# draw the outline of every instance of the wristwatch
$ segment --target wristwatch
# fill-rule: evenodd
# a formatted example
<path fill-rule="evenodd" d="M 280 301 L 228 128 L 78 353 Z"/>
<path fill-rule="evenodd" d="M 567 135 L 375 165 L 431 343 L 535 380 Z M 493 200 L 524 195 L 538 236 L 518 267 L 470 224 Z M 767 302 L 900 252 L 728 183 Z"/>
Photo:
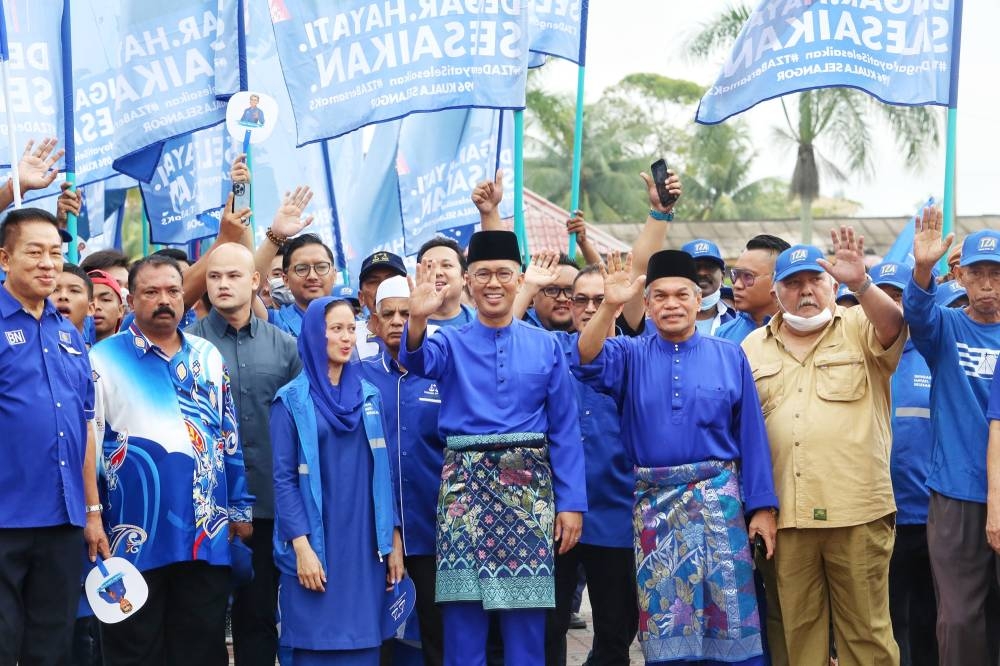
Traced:
<path fill-rule="evenodd" d="M 859 298 L 872 286 L 873 282 L 871 276 L 866 274 L 865 282 L 856 291 L 850 292 L 857 298 Z"/>
<path fill-rule="evenodd" d="M 103 511 L 103 504 L 95 504 L 93 505 L 85 505 L 85 509 L 86 513 L 99 513 Z"/>

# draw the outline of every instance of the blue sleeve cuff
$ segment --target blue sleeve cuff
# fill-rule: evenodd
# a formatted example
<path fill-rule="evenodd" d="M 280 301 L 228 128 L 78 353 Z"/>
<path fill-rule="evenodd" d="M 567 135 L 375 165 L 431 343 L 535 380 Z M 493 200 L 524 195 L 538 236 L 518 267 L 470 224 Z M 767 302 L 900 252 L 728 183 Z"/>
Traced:
<path fill-rule="evenodd" d="M 777 496 L 773 493 L 763 493 L 761 494 L 747 497 L 744 503 L 745 509 L 745 513 L 749 515 L 756 510 L 764 508 L 773 507 L 776 509 L 780 509 Z"/>

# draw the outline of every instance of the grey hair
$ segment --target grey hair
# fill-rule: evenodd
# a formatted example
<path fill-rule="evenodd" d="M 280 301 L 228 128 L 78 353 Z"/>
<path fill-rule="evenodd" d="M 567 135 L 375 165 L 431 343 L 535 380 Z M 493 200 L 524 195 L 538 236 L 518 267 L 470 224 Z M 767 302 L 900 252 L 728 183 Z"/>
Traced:
<path fill-rule="evenodd" d="M 700 298 L 703 292 L 701 288 L 698 284 L 694 282 L 689 280 L 691 288 L 693 295 Z M 647 284 L 644 288 L 644 297 L 648 300 L 650 286 Z"/>

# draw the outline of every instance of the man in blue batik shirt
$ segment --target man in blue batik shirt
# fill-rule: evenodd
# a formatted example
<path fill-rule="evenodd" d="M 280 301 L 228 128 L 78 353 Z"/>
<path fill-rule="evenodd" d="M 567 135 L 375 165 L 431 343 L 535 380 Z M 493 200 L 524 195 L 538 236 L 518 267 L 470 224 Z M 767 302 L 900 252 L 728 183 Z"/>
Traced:
<path fill-rule="evenodd" d="M 363 376 L 380 390 L 388 429 L 387 438 L 395 495 L 399 508 L 406 569 L 416 588 L 416 606 L 424 664 L 430 666 L 441 665 L 443 657 L 441 612 L 435 601 L 435 537 L 437 517 L 437 502 L 443 464 L 445 443 L 439 432 L 440 392 L 435 381 L 412 374 L 398 362 L 403 330 L 409 316 L 409 284 L 403 276 L 393 276 L 382 282 L 377 290 L 369 325 L 381 342 L 381 353 L 361 361 Z"/>
<path fill-rule="evenodd" d="M 230 541 L 234 536 L 246 540 L 252 533 L 252 497 L 248 492 L 229 379 L 221 354 L 206 340 L 179 332 L 177 327 L 183 313 L 183 289 L 180 269 L 172 258 L 153 255 L 130 267 L 128 298 L 136 317 L 131 327 L 97 345 L 91 352 L 96 386 L 97 439 L 102 445 L 101 469 L 106 509 L 105 518 L 113 554 L 130 560 L 143 573 L 150 590 L 144 609 L 120 623 L 101 627 L 105 665 L 151 663 L 166 656 L 166 664 L 226 664 L 225 617 L 229 589 Z"/>
<path fill-rule="evenodd" d="M 0 287 L 0 429 L 3 445 L 3 463 L 0 467 L 0 597 L 0 664 L 63 664 L 69 659 L 75 614 L 80 596 L 81 548 L 86 540 L 92 560 L 99 550 L 102 557 L 108 556 L 108 545 L 100 524 L 101 509 L 96 482 L 93 431 L 94 390 L 83 337 L 49 300 L 63 265 L 62 243 L 54 216 L 33 207 L 9 212 L 0 227 L 0 269 L 6 272 L 6 283 Z"/>
<path fill-rule="evenodd" d="M 930 400 L 931 418 L 935 435 L 927 484 L 931 492 L 927 522 L 928 543 L 938 607 L 937 630 L 940 664 L 980 664 L 997 663 L 987 614 L 987 596 L 998 581 L 998 560 L 986 537 L 988 492 L 987 471 L 987 405 L 1000 346 L 1000 232 L 985 229 L 969 235 L 963 243 L 957 279 L 966 289 L 970 305 L 962 310 L 943 307 L 934 303 L 938 287 L 931 271 L 948 250 L 955 235 L 942 238 L 942 212 L 928 207 L 918 221 L 913 250 L 916 267 L 904 291 L 903 306 L 913 343 L 927 362 L 932 376 Z"/>

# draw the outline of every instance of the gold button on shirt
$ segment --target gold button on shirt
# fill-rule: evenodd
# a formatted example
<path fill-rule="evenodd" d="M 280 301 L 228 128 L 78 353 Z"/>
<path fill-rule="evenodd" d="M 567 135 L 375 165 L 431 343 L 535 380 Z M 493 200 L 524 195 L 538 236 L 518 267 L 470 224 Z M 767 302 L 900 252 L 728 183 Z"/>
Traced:
<path fill-rule="evenodd" d="M 801 362 L 785 349 L 780 314 L 746 338 L 742 345 L 749 360 L 760 399 L 770 444 L 776 489 L 780 505 L 778 528 L 832 528 L 864 524 L 895 511 L 889 463 L 891 445 L 890 406 L 890 379 L 900 359 L 907 335 L 905 328 L 890 347 L 884 350 L 861 307 L 845 308 L 838 306 L 831 324 Z"/>

